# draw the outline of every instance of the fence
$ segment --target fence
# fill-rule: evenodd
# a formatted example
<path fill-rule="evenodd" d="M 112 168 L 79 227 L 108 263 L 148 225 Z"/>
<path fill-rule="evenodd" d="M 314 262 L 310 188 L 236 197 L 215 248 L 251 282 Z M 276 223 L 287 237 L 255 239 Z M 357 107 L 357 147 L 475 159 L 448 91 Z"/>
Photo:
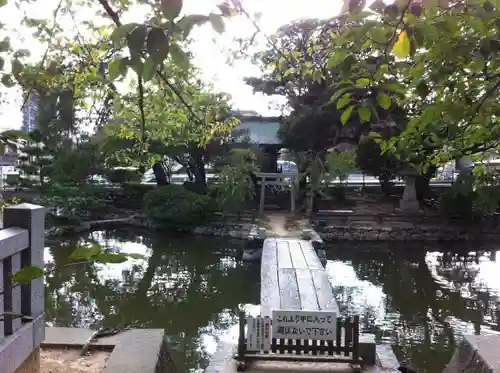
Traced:
<path fill-rule="evenodd" d="M 21 204 L 15 206 L 5 207 L 3 214 L 3 228 L 0 232 L 0 315 L 0 367 L 0 373 L 14 373 L 22 364 L 39 346 L 45 336 L 44 309 L 44 278 L 33 279 L 30 284 L 18 284 L 12 280 L 11 275 L 16 273 L 23 268 L 34 266 L 43 268 L 45 211 L 43 207 L 30 204 Z"/>
<path fill-rule="evenodd" d="M 238 371 L 246 371 L 246 362 L 253 360 L 324 362 L 339 362 L 350 363 L 356 372 L 360 371 L 360 366 L 373 359 L 366 358 L 360 349 L 359 316 L 343 318 L 335 316 L 328 327 L 309 328 L 303 326 L 283 329 L 292 329 L 292 335 L 288 330 L 281 331 L 277 324 L 273 326 L 273 321 L 268 317 L 250 317 L 246 318 L 244 312 L 240 312 L 239 325 L 238 354 L 237 352 Z M 331 314 L 324 311 L 293 311 L 297 314 L 315 314 L 320 318 L 325 318 L 320 315 Z M 312 329 L 323 333 L 311 335 Z M 252 327 L 252 332 L 249 324 L 256 321 L 257 325 Z"/>

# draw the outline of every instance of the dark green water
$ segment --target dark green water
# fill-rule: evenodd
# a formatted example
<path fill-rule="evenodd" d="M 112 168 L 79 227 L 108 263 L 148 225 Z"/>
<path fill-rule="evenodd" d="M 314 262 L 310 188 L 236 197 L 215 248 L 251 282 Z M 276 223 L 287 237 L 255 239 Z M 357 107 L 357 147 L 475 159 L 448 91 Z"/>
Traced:
<path fill-rule="evenodd" d="M 237 315 L 240 305 L 253 314 L 257 312 L 260 295 L 260 269 L 242 268 L 237 258 L 241 244 L 235 241 L 221 240 L 191 236 L 164 236 L 126 230 L 97 232 L 74 238 L 48 242 L 46 260 L 48 267 L 56 265 L 58 269 L 47 277 L 46 300 L 47 321 L 54 326 L 92 327 L 124 325 L 148 328 L 163 328 L 168 332 L 178 372 L 200 372 L 205 367 L 219 340 L 235 340 L 237 331 Z M 335 287 L 334 292 L 343 314 L 362 314 L 364 330 L 375 333 L 379 342 L 392 344 L 398 357 L 406 359 L 421 372 L 438 373 L 449 360 L 454 347 L 463 334 L 500 332 L 500 266 L 491 247 L 486 251 L 468 251 L 467 247 L 453 248 L 456 254 L 442 253 L 449 248 L 402 245 L 380 245 L 376 247 L 350 243 L 335 246 L 329 250 L 327 270 Z M 142 253 L 146 258 L 121 264 L 90 264 L 67 267 L 67 257 L 73 248 L 91 241 L 126 252 Z"/>

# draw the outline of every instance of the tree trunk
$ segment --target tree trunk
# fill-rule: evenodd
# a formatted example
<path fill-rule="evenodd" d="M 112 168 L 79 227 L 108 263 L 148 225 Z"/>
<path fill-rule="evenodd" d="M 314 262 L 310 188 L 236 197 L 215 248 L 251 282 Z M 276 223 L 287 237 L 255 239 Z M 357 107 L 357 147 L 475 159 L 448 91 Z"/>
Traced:
<path fill-rule="evenodd" d="M 381 174 L 379 177 L 379 181 L 382 191 L 386 197 L 390 197 L 392 193 L 393 189 L 393 184 L 391 179 L 391 175 L 389 175 Z"/>
<path fill-rule="evenodd" d="M 435 174 L 437 170 L 437 166 L 431 166 L 425 174 L 417 176 L 415 180 L 416 197 L 420 204 L 429 195 L 430 187 L 430 180 Z"/>
<path fill-rule="evenodd" d="M 191 160 L 190 169 L 194 177 L 195 188 L 197 192 L 202 194 L 206 193 L 207 189 L 207 185 L 205 168 L 205 164 L 202 151 L 197 151 L 193 153 L 192 162 Z"/>
<path fill-rule="evenodd" d="M 158 186 L 169 185 L 168 181 L 167 176 L 161 161 L 159 161 L 154 164 L 152 168 L 155 176 L 156 181 Z"/>

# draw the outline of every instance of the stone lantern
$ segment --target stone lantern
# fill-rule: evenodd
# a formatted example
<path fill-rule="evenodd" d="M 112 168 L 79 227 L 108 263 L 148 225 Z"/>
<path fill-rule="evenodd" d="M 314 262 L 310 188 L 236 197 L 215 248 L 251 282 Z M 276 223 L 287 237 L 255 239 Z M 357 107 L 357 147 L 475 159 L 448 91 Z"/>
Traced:
<path fill-rule="evenodd" d="M 420 210 L 420 206 L 416 196 L 416 191 L 415 184 L 416 178 L 418 175 L 416 171 L 408 169 L 401 173 L 405 182 L 405 186 L 402 199 L 400 201 L 399 206 L 401 210 L 408 212 L 417 212 Z"/>

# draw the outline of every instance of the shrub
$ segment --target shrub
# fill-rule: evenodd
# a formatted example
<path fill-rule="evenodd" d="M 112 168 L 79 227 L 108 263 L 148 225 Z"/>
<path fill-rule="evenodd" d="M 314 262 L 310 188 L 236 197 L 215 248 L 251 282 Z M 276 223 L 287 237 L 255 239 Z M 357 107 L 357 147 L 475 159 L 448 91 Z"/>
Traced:
<path fill-rule="evenodd" d="M 335 180 L 338 179 L 339 183 L 336 187 L 332 189 L 334 191 L 333 196 L 337 201 L 345 201 L 346 197 L 345 186 L 350 173 L 355 170 L 355 153 L 352 151 L 335 152 L 335 151 L 330 153 L 326 157 L 325 166 L 331 180 Z"/>
<path fill-rule="evenodd" d="M 44 186 L 41 190 L 41 194 L 37 201 L 38 204 L 44 205 L 52 209 L 55 215 L 76 221 L 83 219 L 88 218 L 90 210 L 101 207 L 100 202 L 96 199 L 96 195 L 94 190 L 91 186 L 85 185 L 84 186 L 75 184 L 59 184 L 55 183 Z"/>
<path fill-rule="evenodd" d="M 138 170 L 133 169 L 121 168 L 110 169 L 105 171 L 105 175 L 110 182 L 114 183 L 137 182 L 141 180 L 141 175 Z"/>
<path fill-rule="evenodd" d="M 396 177 L 398 173 L 402 168 L 402 162 L 397 159 L 393 154 L 387 153 L 383 153 L 380 148 L 373 138 L 369 137 L 365 137 L 358 143 L 356 154 L 356 163 L 357 167 L 367 174 L 378 178 L 383 192 L 388 196 L 391 194 L 394 184 L 392 180 Z"/>
<path fill-rule="evenodd" d="M 340 152 L 334 151 L 327 154 L 325 163 L 327 171 L 332 179 L 338 179 L 341 185 L 344 185 L 348 178 L 350 173 L 355 170 L 355 153 L 352 151 L 346 151 Z"/>
<path fill-rule="evenodd" d="M 498 211 L 500 200 L 500 178 L 498 172 L 492 172 L 484 170 L 480 168 L 476 168 L 473 173 L 467 170 L 462 171 L 454 184 L 440 197 L 440 210 L 443 214 L 460 216 L 466 218 L 480 218 L 490 213 Z"/>
<path fill-rule="evenodd" d="M 183 183 L 183 187 L 187 190 L 194 193 L 201 194 L 206 194 L 206 189 L 204 185 L 200 183 L 198 183 L 191 181 L 186 181 Z"/>
<path fill-rule="evenodd" d="M 214 212 L 214 205 L 213 201 L 210 197 L 202 195 L 186 190 L 183 186 L 171 184 L 172 185 L 160 186 L 146 194 L 144 198 L 144 208 L 147 218 L 156 225 L 172 227 L 173 228 L 190 228 L 205 224 L 209 221 Z"/>
<path fill-rule="evenodd" d="M 217 206 L 221 209 L 224 214 L 233 213 L 240 213 L 244 211 L 247 200 L 254 197 L 255 191 L 255 187 L 251 175 L 251 170 L 250 166 L 241 165 L 241 166 L 224 166 L 218 176 L 218 183 L 212 189 L 210 193 L 215 199 Z"/>
<path fill-rule="evenodd" d="M 144 199 L 145 194 L 152 190 L 156 189 L 156 185 L 147 184 L 143 184 L 139 182 L 133 181 L 131 182 L 125 182 L 122 186 L 124 191 L 127 195 L 136 196 L 140 196 L 142 201 L 143 197 Z"/>

